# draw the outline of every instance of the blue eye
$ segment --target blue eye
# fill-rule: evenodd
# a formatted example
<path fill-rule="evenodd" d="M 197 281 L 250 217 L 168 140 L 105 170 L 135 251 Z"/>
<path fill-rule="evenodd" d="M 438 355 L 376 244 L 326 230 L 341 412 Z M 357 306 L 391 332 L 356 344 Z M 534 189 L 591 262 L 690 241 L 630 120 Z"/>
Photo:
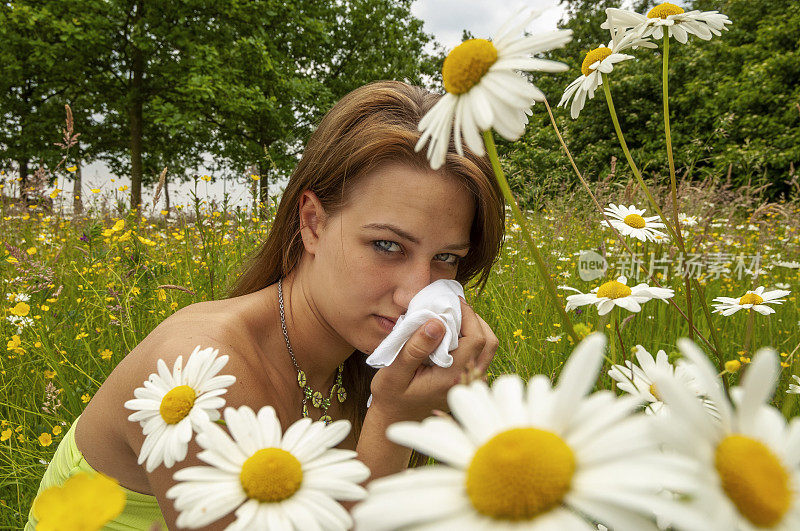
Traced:
<path fill-rule="evenodd" d="M 388 250 L 393 246 L 399 246 L 399 244 L 395 242 L 387 240 L 374 240 L 372 243 L 374 249 L 379 252 L 385 254 L 393 254 L 398 251 Z M 451 265 L 456 266 L 462 258 L 458 255 L 450 253 L 441 253 L 436 257 L 447 256 L 452 257 L 449 259 L 439 260 L 442 262 Z"/>
<path fill-rule="evenodd" d="M 373 243 L 373 247 L 380 252 L 388 254 L 392 253 L 393 251 L 388 250 L 379 244 L 383 243 L 387 243 L 391 245 L 399 245 L 396 243 L 391 241 L 385 240 L 378 240 L 371 242 Z"/>

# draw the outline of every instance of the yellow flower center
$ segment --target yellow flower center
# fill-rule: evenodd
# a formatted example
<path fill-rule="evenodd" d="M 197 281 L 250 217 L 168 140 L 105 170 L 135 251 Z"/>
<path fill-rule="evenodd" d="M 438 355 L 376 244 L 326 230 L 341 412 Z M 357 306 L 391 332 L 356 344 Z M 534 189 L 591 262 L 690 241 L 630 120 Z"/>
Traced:
<path fill-rule="evenodd" d="M 164 397 L 161 402 L 160 409 L 160 413 L 164 421 L 168 424 L 176 424 L 188 415 L 192 408 L 196 397 L 194 390 L 190 387 L 186 385 L 181 385 L 170 390 Z"/>
<path fill-rule="evenodd" d="M 278 448 L 264 448 L 259 450 L 244 462 L 240 475 L 241 484 L 248 497 L 264 502 L 279 502 L 292 496 L 300 487 L 303 477 L 301 464 L 293 454 Z"/>
<path fill-rule="evenodd" d="M 771 527 L 779 523 L 790 506 L 792 495 L 789 485 L 789 477 L 787 471 L 774 454 L 761 442 L 740 434 L 733 434 L 723 439 L 717 447 L 715 454 L 715 463 L 724 491 L 742 515 L 757 527 Z"/>
<path fill-rule="evenodd" d="M 741 305 L 747 304 L 751 304 L 755 305 L 763 303 L 763 298 L 757 294 L 753 293 L 748 293 L 740 298 L 739 303 Z"/>
<path fill-rule="evenodd" d="M 658 390 L 655 384 L 651 384 L 649 388 L 649 392 L 655 397 L 655 399 L 659 401 L 663 401 L 661 397 L 658 392 Z"/>
<path fill-rule="evenodd" d="M 684 9 L 672 3 L 667 2 L 656 6 L 649 11 L 647 15 L 648 18 L 659 18 L 666 19 L 670 15 L 672 15 L 684 13 Z"/>
<path fill-rule="evenodd" d="M 597 61 L 601 61 L 612 54 L 612 50 L 604 46 L 601 46 L 588 52 L 582 64 L 581 69 L 584 76 L 587 76 L 594 70 L 589 67 Z"/>
<path fill-rule="evenodd" d="M 606 297 L 612 299 L 622 298 L 631 295 L 632 292 L 630 288 L 624 284 L 615 280 L 613 280 L 605 283 L 600 286 L 597 292 L 597 298 Z"/>
<path fill-rule="evenodd" d="M 575 467 L 575 457 L 569 446 L 555 433 L 534 428 L 514 428 L 496 435 L 477 450 L 467 470 L 466 485 L 467 494 L 474 508 L 480 513 L 493 518 L 504 520 L 528 520 L 559 505 L 569 490 Z"/>
<path fill-rule="evenodd" d="M 451 51 L 444 61 L 442 73 L 445 89 L 450 93 L 456 95 L 465 93 L 478 83 L 483 76 L 497 60 L 498 54 L 496 49 L 490 41 L 483 39 L 470 39 L 462 43 Z"/>
<path fill-rule="evenodd" d="M 646 223 L 643 217 L 637 214 L 629 214 L 623 219 L 624 223 L 631 227 L 636 229 L 640 229 L 645 227 Z"/>

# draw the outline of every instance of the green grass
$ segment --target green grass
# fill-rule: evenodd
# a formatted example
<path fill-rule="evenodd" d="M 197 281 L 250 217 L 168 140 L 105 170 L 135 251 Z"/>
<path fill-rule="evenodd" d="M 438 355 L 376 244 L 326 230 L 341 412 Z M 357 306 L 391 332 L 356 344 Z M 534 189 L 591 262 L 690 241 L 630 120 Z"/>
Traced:
<path fill-rule="evenodd" d="M 0 528 L 22 526 L 47 463 L 69 426 L 114 367 L 157 324 L 178 309 L 195 302 L 223 297 L 238 267 L 268 231 L 269 219 L 260 221 L 243 212 L 216 211 L 201 202 L 173 214 L 169 220 L 157 215 L 151 219 L 125 219 L 124 228 L 112 229 L 119 220 L 98 205 L 81 218 L 58 217 L 35 209 L 20 211 L 3 207 L 0 230 L 9 245 L 24 252 L 24 259 L 14 264 L 13 252 L 3 248 L 0 257 L 0 390 L 0 432 L 11 435 L 0 443 Z M 763 273 L 754 281 L 749 275 L 700 278 L 709 304 L 715 296 L 738 297 L 758 285 L 788 284 L 792 293 L 772 316 L 755 315 L 754 346 L 774 346 L 784 364 L 773 404 L 792 415 L 797 395 L 785 395 L 791 374 L 799 373 L 800 315 L 797 304 L 800 270 L 777 266 L 778 261 L 800 261 L 800 207 L 786 203 L 774 209 L 757 209 L 755 205 L 727 209 L 725 204 L 688 197 L 681 204 L 703 205 L 688 212 L 699 216 L 700 224 L 686 229 L 687 247 L 699 252 L 761 253 Z M 500 338 L 500 348 L 490 370 L 491 376 L 513 371 L 527 379 L 538 372 L 554 378 L 573 348 L 514 225 L 509 219 L 507 239 L 486 290 L 480 297 L 468 294 L 468 299 Z M 600 216 L 579 199 L 566 194 L 540 212 L 529 213 L 535 237 L 557 285 L 567 285 L 586 292 L 613 277 L 622 253 L 611 232 L 599 226 Z M 622 310 L 624 355 L 637 343 L 654 354 L 659 348 L 676 357 L 675 339 L 688 335 L 688 326 L 673 307 L 660 301 L 649 301 L 637 315 Z M 724 360 L 746 358 L 745 332 L 747 315 L 742 310 L 727 318 L 714 313 L 712 319 Z M 585 283 L 578 278 L 576 253 L 582 250 L 605 251 L 611 267 L 604 278 Z M 599 319 L 595 307 L 586 306 L 569 313 L 574 323 L 583 323 L 613 335 L 612 320 Z M 18 308 L 17 295 L 28 294 L 28 324 L 19 331 L 7 318 Z M 675 303 L 685 309 L 685 296 L 673 266 L 663 286 L 676 289 Z M 59 407 L 49 413 L 42 410 L 49 381 L 58 389 Z M 648 262 L 650 255 L 661 256 L 662 247 L 628 242 Z M 697 303 L 692 312 L 696 327 L 710 340 L 709 327 Z M 60 425 L 63 431 L 44 446 L 38 437 Z M 611 388 L 606 365 L 597 384 L 601 388 Z M 19 347 L 5 346 L 19 336 Z M 167 284 L 185 289 L 158 288 Z M 733 385 L 739 374 L 729 377 Z"/>

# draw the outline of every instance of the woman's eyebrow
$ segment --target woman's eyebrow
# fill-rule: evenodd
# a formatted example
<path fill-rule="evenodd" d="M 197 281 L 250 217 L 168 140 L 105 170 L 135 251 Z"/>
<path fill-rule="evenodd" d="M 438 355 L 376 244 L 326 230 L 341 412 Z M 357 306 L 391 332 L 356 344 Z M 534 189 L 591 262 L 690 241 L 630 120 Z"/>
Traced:
<path fill-rule="evenodd" d="M 362 228 L 367 229 L 380 229 L 392 231 L 399 236 L 416 244 L 420 243 L 419 239 L 413 236 L 407 232 L 391 224 L 379 223 L 370 223 L 372 224 L 363 225 Z M 444 247 L 445 249 L 452 250 L 464 250 L 470 248 L 470 242 L 455 244 Z"/>

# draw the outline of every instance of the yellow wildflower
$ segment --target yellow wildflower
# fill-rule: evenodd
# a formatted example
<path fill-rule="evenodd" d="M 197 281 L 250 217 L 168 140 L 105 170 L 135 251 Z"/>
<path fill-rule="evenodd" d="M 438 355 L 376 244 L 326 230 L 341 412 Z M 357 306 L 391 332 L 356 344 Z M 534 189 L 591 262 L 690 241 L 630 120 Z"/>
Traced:
<path fill-rule="evenodd" d="M 100 193 L 101 191 L 101 189 L 97 188 L 94 188 L 90 189 L 90 191 L 95 194 Z"/>
<path fill-rule="evenodd" d="M 52 433 L 55 435 L 59 435 L 62 431 L 62 427 L 58 425 L 54 425 L 52 429 Z"/>
<path fill-rule="evenodd" d="M 737 360 L 727 360 L 724 365 L 726 372 L 733 374 L 737 372 L 741 367 L 741 362 Z"/>
<path fill-rule="evenodd" d="M 114 352 L 110 350 L 106 348 L 107 349 L 105 349 L 99 353 L 101 357 L 103 360 L 107 360 L 111 358 Z"/>
<path fill-rule="evenodd" d="M 65 481 L 63 485 L 51 487 L 41 492 L 35 500 L 32 509 L 34 515 L 38 520 L 37 529 L 54 529 L 75 531 L 80 530 L 98 530 L 121 513 L 125 507 L 126 495 L 115 479 L 100 473 L 93 474 L 81 471 Z"/>
<path fill-rule="evenodd" d="M 54 199 L 59 195 L 62 190 L 57 188 L 50 193 L 50 198 Z"/>
<path fill-rule="evenodd" d="M 30 311 L 30 307 L 27 303 L 23 302 L 19 302 L 10 310 L 11 314 L 17 316 L 24 317 L 28 315 Z"/>
<path fill-rule="evenodd" d="M 259 181 L 261 177 L 260 176 L 255 174 L 251 174 L 251 179 L 253 179 L 255 181 Z"/>
<path fill-rule="evenodd" d="M 9 429 L 3 430 L 0 434 L 0 442 L 8 440 L 11 436 L 12 436 L 13 432 L 11 428 L 7 428 Z"/>
<path fill-rule="evenodd" d="M 88 336 L 88 333 L 84 332 L 80 332 L 77 336 L 76 334 L 75 340 L 80 340 Z"/>
<path fill-rule="evenodd" d="M 166 292 L 163 288 L 159 288 L 156 293 L 157 293 L 157 297 L 159 301 L 166 301 Z"/>
<path fill-rule="evenodd" d="M 47 369 L 44 372 L 44 376 L 49 379 L 51 379 L 55 377 L 56 373 L 56 371 Z"/>
<path fill-rule="evenodd" d="M 41 434 L 38 438 L 39 441 L 41 446 L 49 446 L 52 442 L 52 436 L 48 433 L 46 432 Z"/>
<path fill-rule="evenodd" d="M 65 169 L 68 171 L 72 173 L 76 172 L 77 168 L 76 164 Z"/>
<path fill-rule="evenodd" d="M 91 397 L 88 393 L 84 393 L 81 397 L 81 401 L 84 403 L 88 403 L 91 399 Z"/>

